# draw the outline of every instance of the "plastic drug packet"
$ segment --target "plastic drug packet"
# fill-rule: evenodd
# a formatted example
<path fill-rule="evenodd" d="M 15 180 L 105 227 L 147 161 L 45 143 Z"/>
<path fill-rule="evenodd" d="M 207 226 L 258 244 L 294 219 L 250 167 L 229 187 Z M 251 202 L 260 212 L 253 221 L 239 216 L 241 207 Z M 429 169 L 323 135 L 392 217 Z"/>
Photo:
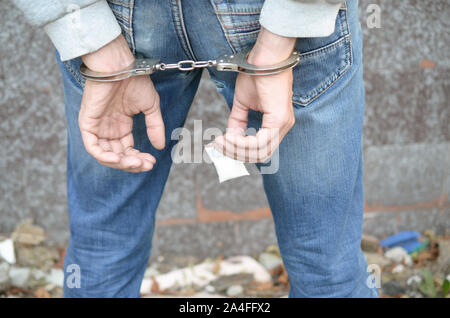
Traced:
<path fill-rule="evenodd" d="M 246 168 L 243 162 L 233 159 L 224 155 L 218 151 L 211 145 L 205 146 L 205 150 L 215 167 L 219 178 L 219 182 L 221 183 L 228 180 L 240 177 L 246 175 L 250 175 Z"/>

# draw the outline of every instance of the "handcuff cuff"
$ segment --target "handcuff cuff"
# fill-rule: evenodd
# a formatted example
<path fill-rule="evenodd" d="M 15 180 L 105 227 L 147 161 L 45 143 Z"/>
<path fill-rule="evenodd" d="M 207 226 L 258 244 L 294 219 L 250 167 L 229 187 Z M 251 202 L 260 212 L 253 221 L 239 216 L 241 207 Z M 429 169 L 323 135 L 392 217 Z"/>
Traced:
<path fill-rule="evenodd" d="M 81 63 L 80 72 L 86 79 L 99 82 L 113 82 L 123 80 L 134 76 L 149 75 L 158 71 L 162 71 L 170 69 L 176 69 L 180 71 L 190 71 L 196 69 L 214 67 L 219 71 L 229 71 L 243 73 L 250 75 L 269 75 L 276 74 L 288 69 L 296 66 L 300 60 L 300 55 L 298 51 L 294 49 L 289 57 L 285 60 L 277 64 L 266 66 L 256 66 L 247 62 L 247 57 L 252 47 L 248 47 L 235 54 L 224 54 L 214 60 L 201 61 L 183 60 L 177 63 L 169 64 L 162 63 L 159 59 L 151 58 L 136 58 L 133 64 L 122 70 L 109 73 L 96 72 L 91 70 L 85 65 Z"/>

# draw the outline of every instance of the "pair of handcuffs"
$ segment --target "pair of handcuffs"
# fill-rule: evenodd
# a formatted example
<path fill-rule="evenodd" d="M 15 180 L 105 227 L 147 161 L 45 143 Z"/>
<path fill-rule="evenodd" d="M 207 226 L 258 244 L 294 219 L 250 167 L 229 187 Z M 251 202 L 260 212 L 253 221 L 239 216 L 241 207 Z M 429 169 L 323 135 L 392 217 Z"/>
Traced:
<path fill-rule="evenodd" d="M 256 66 L 247 62 L 247 57 L 252 47 L 248 47 L 235 54 L 224 54 L 214 60 L 202 61 L 185 60 L 172 64 L 168 64 L 162 63 L 159 59 L 151 58 L 136 58 L 133 64 L 122 70 L 109 73 L 104 73 L 92 71 L 84 63 L 80 67 L 80 72 L 86 79 L 99 82 L 113 82 L 123 80 L 134 76 L 149 75 L 158 71 L 162 71 L 170 69 L 176 69 L 180 71 L 190 71 L 196 69 L 214 67 L 219 71 L 229 71 L 243 73 L 250 75 L 269 75 L 276 74 L 296 66 L 300 60 L 300 55 L 298 51 L 294 49 L 289 57 L 285 60 L 277 64 L 266 66 Z"/>

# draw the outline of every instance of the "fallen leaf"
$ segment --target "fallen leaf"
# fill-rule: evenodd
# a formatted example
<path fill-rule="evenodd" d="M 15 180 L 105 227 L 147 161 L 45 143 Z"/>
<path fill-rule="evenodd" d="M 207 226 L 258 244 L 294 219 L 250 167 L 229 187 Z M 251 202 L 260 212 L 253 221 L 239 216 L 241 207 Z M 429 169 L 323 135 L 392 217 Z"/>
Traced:
<path fill-rule="evenodd" d="M 64 261 L 66 253 L 66 249 L 61 249 L 59 250 L 60 258 L 58 262 L 55 266 L 58 268 L 63 268 L 64 266 Z"/>
<path fill-rule="evenodd" d="M 162 293 L 162 290 L 160 290 L 159 285 L 155 278 L 153 276 L 152 279 L 151 293 L 158 293 L 158 294 Z"/>
<path fill-rule="evenodd" d="M 429 68 L 434 68 L 436 67 L 436 63 L 432 61 L 425 58 L 421 61 L 420 66 L 422 69 Z"/>
<path fill-rule="evenodd" d="M 284 264 L 282 264 L 282 272 L 280 276 L 278 278 L 277 282 L 281 283 L 287 286 L 289 285 L 289 280 L 288 275 L 284 266 Z"/>

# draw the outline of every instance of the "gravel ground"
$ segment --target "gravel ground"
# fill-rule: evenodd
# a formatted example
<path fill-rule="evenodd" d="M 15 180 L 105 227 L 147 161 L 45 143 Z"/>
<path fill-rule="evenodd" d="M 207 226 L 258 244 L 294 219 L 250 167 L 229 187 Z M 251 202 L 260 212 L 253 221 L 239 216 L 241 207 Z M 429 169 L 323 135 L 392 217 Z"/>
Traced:
<path fill-rule="evenodd" d="M 141 290 L 142 297 L 287 297 L 289 290 L 289 279 L 276 246 L 269 246 L 257 255 L 242 255 L 230 258 L 200 259 L 190 256 L 165 257 L 161 256 L 147 268 Z M 398 248 L 390 251 L 382 250 L 377 238 L 364 236 L 362 246 L 369 264 L 376 264 L 374 274 L 380 273 L 378 282 L 375 276 L 373 283 L 379 283 L 381 297 L 410 297 L 414 298 L 429 297 L 450 297 L 450 237 L 436 237 L 432 231 L 426 231 L 423 236 L 429 243 L 425 249 L 410 255 Z M 23 228 L 19 228 L 9 237 L 0 238 L 0 267 L 0 297 L 22 297 L 55 298 L 62 297 L 64 248 L 47 245 L 39 228 L 26 222 Z M 5 260 L 8 256 L 1 253 L 7 249 L 9 243 L 13 248 L 15 261 L 12 265 Z M 40 240 L 33 241 L 33 235 L 40 235 Z M 26 233 L 19 235 L 21 231 Z"/>

